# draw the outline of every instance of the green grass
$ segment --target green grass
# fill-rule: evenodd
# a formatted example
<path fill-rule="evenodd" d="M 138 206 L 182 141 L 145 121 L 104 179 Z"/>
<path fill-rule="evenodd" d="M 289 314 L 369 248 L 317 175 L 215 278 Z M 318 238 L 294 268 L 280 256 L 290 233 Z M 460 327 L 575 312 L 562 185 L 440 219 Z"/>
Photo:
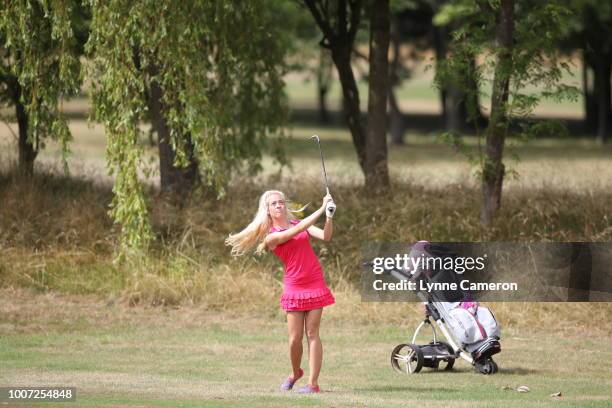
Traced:
<path fill-rule="evenodd" d="M 465 363 L 458 363 L 456 373 L 429 373 L 405 378 L 390 371 L 388 354 L 396 343 L 406 341 L 419 316 L 414 305 L 361 303 L 357 286 L 361 245 L 371 240 L 394 241 L 432 240 L 437 241 L 610 241 L 612 237 L 610 210 L 612 185 L 611 146 L 602 147 L 589 140 L 550 138 L 515 147 L 522 161 L 508 164 L 520 177 L 505 179 L 501 213 L 491 230 L 479 226 L 480 189 L 465 158 L 437 139 L 435 134 L 409 134 L 403 147 L 390 147 L 389 164 L 394 188 L 376 197 L 361 188 L 363 179 L 348 131 L 342 129 L 295 126 L 285 144 L 292 166 L 280 172 L 269 156 L 263 156 L 264 172 L 254 179 L 237 178 L 225 199 L 194 201 L 179 209 L 151 194 L 152 222 L 157 238 L 147 259 L 126 264 L 112 262 L 117 243 L 117 230 L 107 212 L 112 194 L 104 160 L 105 137 L 101 126 L 88 127 L 82 118 L 69 123 L 75 137 L 70 164 L 72 177 L 57 176 L 58 150 L 52 143 L 37 157 L 37 177 L 23 182 L 7 171 L 6 160 L 16 148 L 6 128 L 0 129 L 0 144 L 4 148 L 0 185 L 0 385 L 76 385 L 79 390 L 78 403 L 64 406 L 137 407 L 275 407 L 298 406 L 368 407 L 433 406 L 447 407 L 498 406 L 610 406 L 611 368 L 609 316 L 612 304 L 497 304 L 493 306 L 505 329 L 500 375 L 489 377 L 474 374 Z M 315 245 L 339 304 L 326 311 L 323 329 L 326 357 L 321 383 L 327 393 L 306 398 L 276 391 L 287 372 L 285 321 L 277 306 L 283 269 L 274 257 L 230 259 L 222 238 L 245 225 L 252 216 L 258 196 L 267 188 L 280 188 L 301 203 L 320 201 L 322 185 L 318 152 L 309 137 L 315 133 L 321 135 L 332 191 L 338 204 L 334 241 L 326 245 Z M 438 109 L 437 94 L 430 85 L 430 73 L 419 73 L 398 92 L 401 99 L 410 106 L 430 113 Z M 314 83 L 290 82 L 288 88 L 292 106 L 314 107 Z M 579 103 L 547 108 L 553 113 L 574 115 Z M 66 103 L 77 118 L 87 106 L 83 100 Z M 533 389 L 528 395 L 501 389 L 525 384 Z M 332 92 L 330 108 L 340 101 L 337 85 Z M 548 394 L 562 391 L 565 397 L 555 401 Z M 475 147 L 477 139 L 467 135 L 465 143 Z M 590 321 L 604 322 L 602 327 L 593 327 Z M 148 306 L 173 305 L 174 309 Z"/>
<path fill-rule="evenodd" d="M 77 402 L 64 406 L 103 407 L 282 407 L 286 406 L 341 407 L 401 407 L 418 403 L 424 407 L 503 406 L 507 407 L 554 406 L 609 406 L 612 364 L 611 339 L 604 336 L 591 340 L 578 335 L 543 329 L 511 329 L 504 332 L 503 351 L 497 358 L 502 372 L 492 376 L 476 374 L 466 362 L 458 360 L 454 372 L 432 372 L 427 369 L 414 376 L 399 375 L 390 369 L 389 352 L 398 343 L 407 341 L 419 319 L 419 315 L 407 313 L 404 325 L 394 325 L 373 321 L 367 324 L 356 324 L 349 321 L 323 320 L 322 333 L 325 350 L 324 366 L 320 380 L 324 393 L 307 397 L 277 391 L 278 386 L 289 370 L 286 354 L 286 326 L 281 315 L 271 318 L 245 316 L 232 319 L 199 310 L 148 309 L 107 306 L 98 302 L 51 299 L 41 296 L 21 293 L 17 302 L 10 304 L 3 295 L 0 308 L 4 312 L 12 307 L 30 310 L 35 327 L 18 324 L 22 330 L 7 330 L 14 322 L 3 312 L 0 316 L 0 385 L 77 386 Z M 532 391 L 523 395 L 513 390 L 520 385 L 528 385 Z M 558 400 L 548 395 L 561 391 L 564 396 Z M 71 329 L 65 323 L 80 317 Z M 406 312 L 399 304 L 398 313 Z M 39 300 L 42 306 L 31 305 Z"/>

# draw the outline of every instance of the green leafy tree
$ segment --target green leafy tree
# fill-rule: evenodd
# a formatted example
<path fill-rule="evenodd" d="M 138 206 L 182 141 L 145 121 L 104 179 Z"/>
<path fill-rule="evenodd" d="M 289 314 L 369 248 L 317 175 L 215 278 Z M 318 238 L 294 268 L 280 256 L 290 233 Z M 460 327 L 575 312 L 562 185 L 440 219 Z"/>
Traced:
<path fill-rule="evenodd" d="M 443 113 L 447 131 L 457 133 L 471 129 L 472 120 L 482 120 L 479 104 L 476 80 L 471 76 L 475 70 L 474 66 L 477 56 L 473 55 L 473 60 L 463 73 L 457 72 L 455 81 L 449 81 L 441 87 L 440 92 Z M 448 2 L 444 0 L 427 0 L 426 2 L 431 6 L 435 16 L 432 20 L 433 42 L 436 54 L 436 66 L 443 65 L 448 53 L 452 53 L 452 49 L 448 49 L 451 38 L 451 33 L 459 22 L 448 18 L 453 13 L 439 12 Z M 469 20 L 476 30 L 481 21 L 478 17 L 480 10 L 472 9 L 475 15 L 470 16 Z M 472 91 L 464 92 L 465 86 L 472 86 Z"/>
<path fill-rule="evenodd" d="M 79 92 L 81 81 L 79 55 L 81 54 L 83 37 L 75 33 L 75 26 L 83 27 L 84 14 L 79 2 L 75 0 L 4 0 L 0 14 L 0 103 L 14 106 L 19 129 L 18 136 L 18 164 L 21 171 L 26 174 L 33 174 L 35 158 L 48 137 L 58 141 L 62 147 L 64 165 L 67 172 L 66 157 L 71 136 L 66 119 L 61 110 L 62 101 Z"/>
<path fill-rule="evenodd" d="M 285 114 L 282 79 L 284 50 L 283 39 L 276 35 L 269 10 L 270 3 L 264 0 L 241 2 L 225 0 L 207 1 L 91 0 L 92 18 L 90 39 L 87 48 L 91 60 L 92 94 L 95 118 L 105 125 L 108 140 L 107 159 L 110 172 L 116 176 L 112 211 L 115 221 L 122 226 L 122 248 L 145 248 L 152 236 L 147 214 L 147 201 L 144 187 L 139 177 L 139 170 L 143 164 L 142 130 L 139 123 L 150 119 L 158 135 L 162 189 L 185 192 L 199 179 L 220 195 L 232 174 L 243 169 L 252 173 L 258 170 L 263 147 L 269 134 L 276 131 Z"/>
<path fill-rule="evenodd" d="M 561 46 L 571 53 L 577 49 L 581 52 L 583 60 L 583 87 L 587 128 L 591 131 L 595 131 L 598 140 L 602 143 L 608 142 L 612 120 L 611 91 L 612 85 L 612 3 L 605 0 L 572 0 L 567 3 L 573 16 L 563 28 L 565 33 Z M 587 80 L 590 75 L 592 81 Z"/>
<path fill-rule="evenodd" d="M 576 89 L 560 84 L 562 72 L 571 70 L 567 64 L 559 62 L 557 43 L 562 34 L 562 28 L 567 22 L 569 12 L 560 1 L 544 2 L 525 0 L 501 0 L 495 1 L 473 0 L 456 0 L 448 3 L 441 12 L 447 14 L 447 18 L 459 22 L 458 28 L 452 33 L 451 55 L 438 70 L 436 80 L 440 87 L 450 82 L 461 88 L 468 99 L 479 100 L 481 90 L 491 87 L 491 101 L 489 122 L 485 130 L 479 129 L 477 118 L 479 108 L 469 110 L 479 141 L 476 153 L 466 150 L 467 154 L 478 167 L 482 184 L 483 204 L 481 212 L 481 220 L 484 225 L 490 225 L 501 205 L 502 188 L 506 170 L 503 159 L 506 140 L 514 132 L 519 137 L 527 138 L 536 136 L 542 132 L 558 131 L 558 127 L 552 127 L 547 123 L 532 121 L 532 112 L 542 98 L 564 99 L 576 97 Z M 481 56 L 485 61 L 474 65 L 474 56 Z M 540 92 L 529 91 L 530 87 L 539 88 Z M 476 81 L 477 87 L 470 83 L 471 79 Z M 484 136 L 484 147 L 480 142 Z M 476 105 L 468 102 L 467 107 Z"/>

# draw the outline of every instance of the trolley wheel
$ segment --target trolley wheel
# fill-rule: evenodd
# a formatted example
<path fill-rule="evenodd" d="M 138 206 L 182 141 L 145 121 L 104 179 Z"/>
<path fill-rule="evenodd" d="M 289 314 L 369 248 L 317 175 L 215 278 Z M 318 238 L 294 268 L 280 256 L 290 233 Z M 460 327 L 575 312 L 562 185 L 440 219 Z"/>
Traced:
<path fill-rule="evenodd" d="M 424 361 L 424 356 L 419 346 L 412 344 L 400 344 L 394 348 L 391 354 L 391 364 L 394 370 L 400 373 L 409 374 L 417 373 L 422 369 Z"/>
<path fill-rule="evenodd" d="M 453 368 L 455 360 L 454 355 L 455 352 L 451 345 L 445 342 L 438 342 L 443 345 L 447 348 L 449 354 L 454 357 L 449 358 L 446 362 L 446 366 L 444 368 L 445 371 L 449 371 Z"/>
<path fill-rule="evenodd" d="M 496 363 L 490 358 L 488 358 L 481 362 L 477 362 L 475 365 L 476 370 L 481 373 L 487 375 L 493 374 L 498 372 L 498 367 Z"/>

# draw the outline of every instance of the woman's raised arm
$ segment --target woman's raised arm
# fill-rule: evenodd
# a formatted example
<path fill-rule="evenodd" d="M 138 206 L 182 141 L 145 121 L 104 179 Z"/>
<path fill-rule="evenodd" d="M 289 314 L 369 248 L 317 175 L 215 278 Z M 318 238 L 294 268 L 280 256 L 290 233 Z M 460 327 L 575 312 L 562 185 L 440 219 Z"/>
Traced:
<path fill-rule="evenodd" d="M 327 203 L 332 200 L 331 195 L 326 195 L 323 199 L 323 203 L 321 207 L 297 224 L 286 230 L 269 234 L 265 237 L 265 244 L 271 251 L 277 246 L 286 242 L 298 234 L 306 230 L 314 224 L 323 213 L 325 210 Z"/>

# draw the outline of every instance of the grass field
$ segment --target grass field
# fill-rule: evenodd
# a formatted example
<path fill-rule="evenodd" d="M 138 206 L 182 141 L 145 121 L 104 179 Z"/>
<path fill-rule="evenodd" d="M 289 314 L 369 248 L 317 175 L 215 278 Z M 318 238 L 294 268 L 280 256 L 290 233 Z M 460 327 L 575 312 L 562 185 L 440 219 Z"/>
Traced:
<path fill-rule="evenodd" d="M 436 133 L 408 133 L 405 146 L 390 148 L 389 165 L 394 188 L 376 197 L 361 188 L 363 179 L 347 129 L 301 124 L 291 127 L 285 147 L 292 166 L 281 171 L 268 155 L 263 156 L 263 172 L 254 178 L 237 177 L 224 199 L 193 201 L 178 209 L 151 192 L 151 217 L 156 239 L 147 258 L 124 264 L 114 262 L 118 232 L 108 215 L 112 181 L 105 168 L 103 127 L 85 122 L 86 101 L 77 99 L 64 105 L 72 116 L 71 177 L 59 176 L 59 149 L 51 142 L 36 160 L 37 176 L 24 182 L 7 170 L 15 157 L 15 142 L 6 125 L 0 123 L 0 386 L 77 386 L 78 401 L 65 407 L 281 407 L 292 406 L 353 407 L 452 407 L 492 406 L 515 407 L 566 406 L 607 407 L 612 406 L 612 327 L 609 321 L 612 304 L 500 303 L 491 305 L 503 327 L 503 353 L 497 358 L 502 372 L 489 377 L 474 373 L 466 362 L 458 362 L 455 371 L 402 376 L 390 370 L 389 355 L 395 344 L 408 341 L 421 316 L 417 304 L 363 304 L 357 286 L 361 245 L 372 240 L 406 242 L 422 239 L 434 241 L 612 241 L 612 146 L 599 146 L 593 140 L 550 138 L 508 148 L 508 154 L 518 153 L 520 161 L 507 164 L 518 176 L 505 179 L 501 213 L 490 230 L 479 225 L 480 187 L 464 157 L 436 138 Z M 321 382 L 324 394 L 306 397 L 277 391 L 288 370 L 284 316 L 277 304 L 282 284 L 282 266 L 271 256 L 231 259 L 222 239 L 243 226 L 253 214 L 257 197 L 267 188 L 281 188 L 300 204 L 321 200 L 322 184 L 318 151 L 309 137 L 315 133 L 321 135 L 332 191 L 339 206 L 333 242 L 315 246 L 338 303 L 325 312 L 322 334 L 326 356 Z M 435 114 L 439 109 L 435 91 L 429 85 L 431 72 L 420 71 L 399 91 L 405 111 Z M 292 106 L 313 109 L 314 86 L 294 77 L 288 90 Z M 537 113 L 579 119 L 581 101 L 554 106 L 548 103 Z M 522 384 L 531 387 L 530 393 L 518 393 L 515 389 Z M 337 105 L 339 92 L 334 89 L 329 106 Z M 477 139 L 467 135 L 464 142 L 475 147 Z M 549 396 L 561 391 L 560 399 Z M 62 406 L 46 403 L 35 406 Z"/>
<path fill-rule="evenodd" d="M 389 363 L 390 350 L 398 343 L 407 342 L 420 317 L 398 303 L 397 312 L 405 315 L 405 323 L 396 325 L 374 321 L 356 324 L 350 320 L 324 319 L 322 330 L 326 358 L 320 381 L 324 393 L 314 396 L 302 396 L 278 391 L 279 384 L 288 373 L 285 326 L 283 315 L 269 316 L 215 314 L 199 308 L 130 308 L 85 297 L 69 297 L 7 289 L 0 291 L 0 385 L 77 386 L 77 402 L 62 405 L 68 407 L 334 407 L 403 407 L 414 404 L 425 407 L 464 407 L 481 406 L 528 407 L 567 406 L 608 407 L 612 402 L 612 342 L 605 332 L 595 332 L 592 337 L 565 330 L 548 330 L 541 328 L 510 329 L 503 332 L 503 352 L 496 358 L 502 370 L 493 376 L 478 375 L 463 361 L 457 362 L 453 372 L 432 372 L 426 369 L 420 374 L 406 376 L 393 372 Z M 515 389 L 523 384 L 529 387 L 530 393 L 519 393 Z M 557 391 L 563 394 L 558 398 L 549 396 Z M 63 406 L 45 402 L 44 406 Z"/>

